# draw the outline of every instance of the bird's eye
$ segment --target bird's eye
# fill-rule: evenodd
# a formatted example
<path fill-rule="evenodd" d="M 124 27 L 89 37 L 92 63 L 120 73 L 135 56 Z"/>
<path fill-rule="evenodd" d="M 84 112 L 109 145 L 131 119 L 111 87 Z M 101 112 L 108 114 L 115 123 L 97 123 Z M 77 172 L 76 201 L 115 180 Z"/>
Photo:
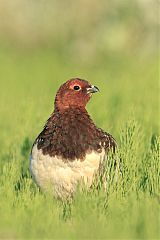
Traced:
<path fill-rule="evenodd" d="M 74 86 L 74 90 L 78 91 L 79 89 L 80 91 L 80 86 Z"/>

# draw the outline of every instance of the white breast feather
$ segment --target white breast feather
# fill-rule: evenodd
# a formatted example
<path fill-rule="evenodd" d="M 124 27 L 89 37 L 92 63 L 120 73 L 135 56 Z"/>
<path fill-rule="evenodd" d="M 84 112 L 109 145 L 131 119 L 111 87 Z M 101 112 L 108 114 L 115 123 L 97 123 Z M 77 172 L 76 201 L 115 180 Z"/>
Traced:
<path fill-rule="evenodd" d="M 48 155 L 43 155 L 42 150 L 37 150 L 37 144 L 35 144 L 32 150 L 31 160 L 30 165 L 30 169 L 33 177 L 35 181 L 42 189 L 46 189 L 51 188 L 51 190 L 55 196 L 64 197 L 69 195 L 75 191 L 78 182 L 82 180 L 87 186 L 91 186 L 95 172 L 98 170 L 100 162 L 104 159 L 105 153 L 105 149 L 100 153 L 93 151 L 89 154 L 88 153 L 83 161 L 77 160 L 64 162 L 62 159 L 55 157 L 51 157 Z"/>

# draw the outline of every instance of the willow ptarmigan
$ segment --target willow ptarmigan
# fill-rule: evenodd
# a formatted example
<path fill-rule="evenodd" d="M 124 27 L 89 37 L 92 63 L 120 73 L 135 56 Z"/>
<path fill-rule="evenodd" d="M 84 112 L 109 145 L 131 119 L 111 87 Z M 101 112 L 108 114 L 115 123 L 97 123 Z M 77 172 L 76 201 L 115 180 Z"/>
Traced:
<path fill-rule="evenodd" d="M 112 136 L 101 129 L 96 127 L 85 108 L 93 93 L 98 92 L 98 88 L 90 84 L 88 81 L 77 78 L 68 81 L 61 86 L 58 91 L 55 98 L 55 107 L 53 112 L 44 127 L 44 128 L 35 141 L 32 148 L 31 155 L 30 168 L 32 176 L 38 186 L 44 190 L 50 188 L 54 196 L 62 198 L 72 195 L 75 191 L 78 182 L 82 180 L 87 186 L 91 186 L 95 174 L 98 170 L 100 164 L 104 159 L 110 149 L 115 149 L 116 143 Z"/>

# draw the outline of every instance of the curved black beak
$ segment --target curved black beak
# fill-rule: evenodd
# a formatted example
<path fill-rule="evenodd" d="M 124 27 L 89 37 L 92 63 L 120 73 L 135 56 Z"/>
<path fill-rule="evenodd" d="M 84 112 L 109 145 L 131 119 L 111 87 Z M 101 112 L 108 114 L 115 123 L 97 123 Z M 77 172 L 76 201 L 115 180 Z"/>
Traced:
<path fill-rule="evenodd" d="M 91 87 L 87 88 L 87 93 L 95 93 L 99 91 L 98 87 L 92 85 Z"/>

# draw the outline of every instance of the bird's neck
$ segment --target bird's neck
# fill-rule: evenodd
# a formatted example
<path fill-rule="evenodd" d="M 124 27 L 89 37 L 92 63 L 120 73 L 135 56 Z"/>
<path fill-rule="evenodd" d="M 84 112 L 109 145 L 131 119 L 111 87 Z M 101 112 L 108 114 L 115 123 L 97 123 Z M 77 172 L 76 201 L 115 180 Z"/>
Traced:
<path fill-rule="evenodd" d="M 67 110 L 74 109 L 76 110 L 77 108 L 83 110 L 81 111 L 85 110 L 85 107 L 90 97 L 90 95 L 87 95 L 87 97 L 80 98 L 77 96 L 76 96 L 73 98 L 72 99 L 70 95 L 67 97 L 66 95 L 65 97 L 63 96 L 58 92 L 55 98 L 54 107 L 55 105 L 55 110 L 60 110 L 58 111 L 62 113 L 65 112 Z"/>
<path fill-rule="evenodd" d="M 67 124 L 70 126 L 76 126 L 75 122 L 76 123 L 79 125 L 78 123 L 81 122 L 83 122 L 88 125 L 91 124 L 93 125 L 94 124 L 87 111 L 84 107 L 71 107 L 66 109 L 62 111 L 61 111 L 57 108 L 54 109 L 54 111 L 48 121 L 49 124 L 55 124 L 55 123 L 59 125 L 59 126 L 61 125 L 63 126 Z"/>
<path fill-rule="evenodd" d="M 70 107 L 63 109 L 64 110 L 57 108 L 59 107 L 55 107 L 54 111 L 52 115 L 54 116 L 55 115 L 65 116 L 70 115 L 75 115 L 84 114 L 88 116 L 89 116 L 87 111 L 84 107 L 78 106 L 79 107 L 75 106 L 70 106 Z"/>

